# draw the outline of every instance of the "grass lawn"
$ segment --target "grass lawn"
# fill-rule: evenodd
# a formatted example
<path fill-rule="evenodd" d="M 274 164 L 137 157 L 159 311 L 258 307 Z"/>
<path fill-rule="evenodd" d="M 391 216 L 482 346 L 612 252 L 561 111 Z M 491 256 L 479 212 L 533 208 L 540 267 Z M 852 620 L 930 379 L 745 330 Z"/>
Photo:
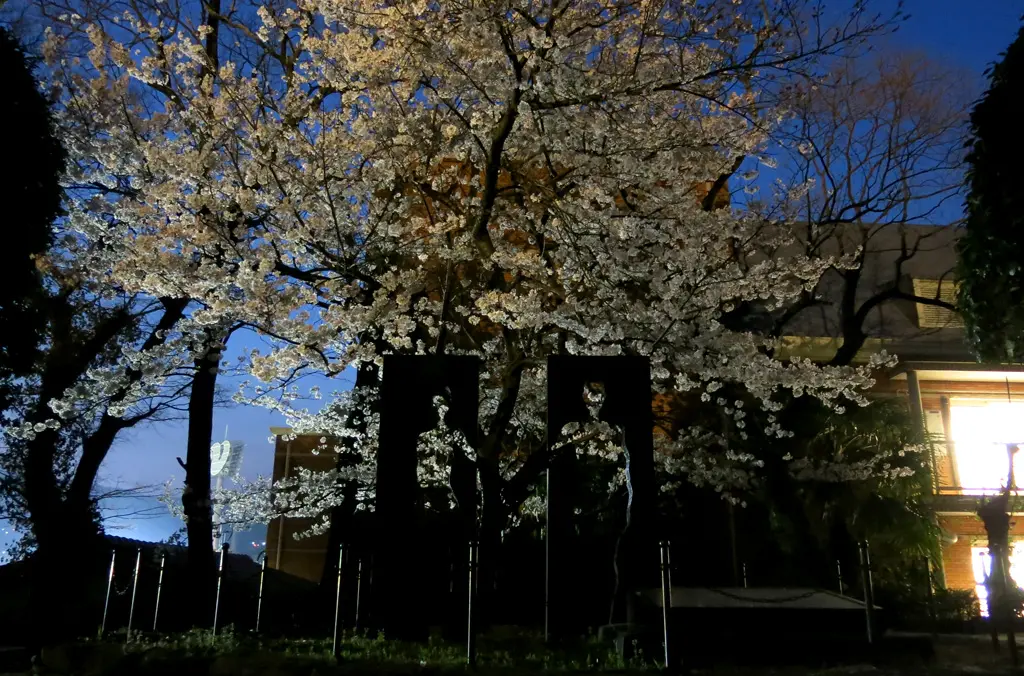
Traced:
<path fill-rule="evenodd" d="M 488 676 L 514 676 L 544 672 L 564 674 L 589 673 L 649 674 L 660 671 L 657 665 L 638 659 L 626 664 L 609 647 L 595 640 L 583 641 L 559 651 L 545 650 L 537 638 L 514 633 L 481 637 L 477 667 L 471 671 L 466 665 L 464 647 L 433 641 L 423 644 L 411 644 L 374 637 L 345 635 L 337 662 L 333 659 L 330 639 L 264 639 L 225 632 L 215 637 L 208 632 L 197 631 L 173 636 L 142 636 L 126 646 L 123 636 L 48 649 L 34 668 L 36 674 L 75 674 L 79 676 L 167 676 L 183 674 L 202 676 L 443 676 L 472 673 Z M 741 668 L 724 664 L 692 670 L 693 674 L 740 676 L 822 676 L 856 674 L 867 676 L 952 676 L 956 674 L 1012 673 L 1004 642 L 1000 653 L 994 653 L 987 636 L 937 636 L 933 657 L 925 659 L 918 654 L 887 653 L 885 659 L 873 661 L 868 654 L 861 663 L 827 666 Z"/>

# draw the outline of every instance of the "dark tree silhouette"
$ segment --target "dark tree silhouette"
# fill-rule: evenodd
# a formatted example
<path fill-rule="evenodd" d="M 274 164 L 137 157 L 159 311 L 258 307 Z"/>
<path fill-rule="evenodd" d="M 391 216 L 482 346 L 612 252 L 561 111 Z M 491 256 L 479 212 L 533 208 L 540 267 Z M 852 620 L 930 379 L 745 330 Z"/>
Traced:
<path fill-rule="evenodd" d="M 188 404 L 188 426 L 186 460 L 177 459 L 186 473 L 182 501 L 188 539 L 188 571 L 191 588 L 197 592 L 197 600 L 191 607 L 193 626 L 200 627 L 212 626 L 216 580 L 214 573 L 216 557 L 211 545 L 214 531 L 211 491 L 211 464 L 210 451 L 216 402 L 216 383 L 223 351 L 232 329 L 207 331 L 204 346 L 205 352 L 195 357 Z"/>
<path fill-rule="evenodd" d="M 131 389 L 145 378 L 145 371 L 126 365 L 121 383 L 56 427 L 45 424 L 55 416 L 49 404 L 79 383 L 88 382 L 90 370 L 118 365 L 125 348 L 144 352 L 164 345 L 167 334 L 184 314 L 188 299 L 151 299 L 119 289 L 103 295 L 73 267 L 53 260 L 73 256 L 60 215 L 63 195 L 60 179 L 67 158 L 57 138 L 48 103 L 36 86 L 29 57 L 10 32 L 0 29 L 0 70 L 6 77 L 5 97 L 0 116 L 10 132 L 4 185 L 8 199 L 1 219 L 6 228 L 5 257 L 0 284 L 0 409 L 5 423 L 20 422 L 37 428 L 32 436 L 5 435 L 0 460 L 0 517 L 9 520 L 23 537 L 23 552 L 31 551 L 30 583 L 32 602 L 26 624 L 32 628 L 32 648 L 73 635 L 92 623 L 83 610 L 95 606 L 89 596 L 95 587 L 89 584 L 103 572 L 94 566 L 101 543 L 95 482 L 101 465 L 118 434 L 139 423 L 175 416 L 182 398 L 181 374 L 172 374 L 168 386 L 152 396 L 134 397 Z M 76 576 L 68 577 L 65 566 L 76 560 Z"/>
<path fill-rule="evenodd" d="M 989 88 L 972 110 L 968 179 L 967 216 L 966 232 L 959 242 L 959 307 L 964 319 L 969 343 L 979 358 L 988 361 L 1020 362 L 1024 356 L 1024 221 L 1024 167 L 1020 160 L 1024 145 L 1019 126 L 1019 91 L 1024 83 L 1024 30 L 1023 26 L 1001 60 L 988 69 Z"/>
<path fill-rule="evenodd" d="M 0 275 L 0 325 L 5 327 L 0 347 L 0 412 L 7 410 L 18 379 L 30 373 L 38 360 L 38 352 L 46 319 L 40 297 L 44 293 L 42 276 L 36 267 L 35 257 L 49 249 L 53 239 L 52 222 L 60 214 L 61 194 L 59 178 L 64 169 L 66 154 L 54 134 L 48 103 L 36 86 L 29 58 L 16 38 L 5 29 L 0 28 L 0 70 L 5 76 L 5 103 L 0 108 L 0 124 L 10 132 L 7 142 L 7 165 L 4 175 L 5 205 L 2 216 L 5 235 L 5 258 Z"/>

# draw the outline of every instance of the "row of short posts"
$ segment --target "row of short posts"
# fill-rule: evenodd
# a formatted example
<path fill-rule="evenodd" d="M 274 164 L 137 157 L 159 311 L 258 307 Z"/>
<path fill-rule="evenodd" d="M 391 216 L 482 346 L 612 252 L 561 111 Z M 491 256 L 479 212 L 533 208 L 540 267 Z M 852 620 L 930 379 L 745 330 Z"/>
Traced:
<path fill-rule="evenodd" d="M 670 635 L 670 611 L 672 602 L 671 565 L 671 543 L 667 540 L 659 542 L 663 625 L 664 662 L 667 668 L 673 665 Z M 475 618 L 475 602 L 479 561 L 479 544 L 475 541 L 469 541 L 466 658 L 468 666 L 476 665 L 477 649 Z M 869 644 L 875 644 L 877 633 L 870 556 L 867 540 L 858 544 L 866 618 L 867 639 Z M 335 657 L 340 654 L 341 596 L 345 547 L 343 543 L 339 547 L 332 651 Z M 224 545 L 220 552 L 214 613 L 213 634 L 217 633 L 225 561 L 229 546 Z M 138 548 L 132 584 L 132 594 L 126 640 L 130 642 L 141 561 L 141 549 Z M 153 631 L 157 629 L 166 557 L 161 555 L 153 622 Z M 100 634 L 105 632 L 117 552 L 112 555 Z M 259 631 L 262 612 L 262 600 L 267 559 L 263 557 L 261 566 L 256 615 L 255 631 Z M 357 563 L 356 598 L 356 625 L 358 629 L 361 612 L 363 562 L 361 558 Z M 841 566 L 837 560 L 837 573 L 841 595 L 843 592 Z M 743 568 L 743 586 L 747 587 L 746 564 Z"/>
<path fill-rule="evenodd" d="M 138 581 L 141 563 L 141 548 L 138 548 L 132 583 L 132 592 L 126 636 L 126 640 L 130 642 L 138 585 Z M 114 579 L 116 558 L 116 549 L 112 554 L 108 575 L 108 581 L 100 630 L 100 638 L 105 633 L 109 607 L 109 603 Z M 160 575 L 157 592 L 156 605 L 154 613 L 154 631 L 156 627 L 157 617 L 159 611 L 160 593 L 162 586 L 164 563 L 164 557 L 161 557 Z"/>
<path fill-rule="evenodd" d="M 469 666 L 475 666 L 477 659 L 476 600 L 477 582 L 479 567 L 479 542 L 469 541 L 468 565 L 467 570 L 468 581 L 466 639 L 466 661 Z M 669 631 L 669 613 L 671 606 L 671 574 L 670 543 L 663 540 L 660 544 L 663 619 L 664 657 L 666 665 L 672 665 L 671 646 Z M 341 595 L 344 565 L 345 545 L 339 545 L 332 652 L 336 658 L 340 655 Z M 221 594 L 224 577 L 224 566 L 229 546 L 223 545 L 219 559 L 212 634 L 217 633 L 219 623 Z M 126 639 L 130 643 L 141 562 L 141 547 L 137 552 L 132 584 L 132 593 Z M 100 636 L 105 633 L 115 571 L 116 551 L 111 556 Z M 157 630 L 166 560 L 166 555 L 161 555 L 152 630 Z M 262 614 L 262 601 L 267 559 L 263 557 L 261 567 L 257 604 L 255 630 L 259 631 Z M 358 629 L 361 613 L 363 560 L 359 559 L 357 563 L 356 598 L 356 626 Z"/>
<path fill-rule="evenodd" d="M 863 601 L 865 609 L 866 631 L 866 638 L 869 645 L 874 645 L 877 639 L 877 620 L 875 612 L 875 604 L 869 547 L 868 542 L 864 540 L 857 543 L 863 593 Z M 842 567 L 841 562 L 836 559 L 836 569 L 838 592 L 840 596 L 845 596 Z"/>
<path fill-rule="evenodd" d="M 141 563 L 142 550 L 138 547 L 132 582 L 132 594 L 130 603 L 128 623 L 126 633 L 126 642 L 130 642 L 131 638 Z M 216 635 L 218 627 L 219 612 L 225 560 L 230 548 L 226 543 L 221 549 L 217 575 L 217 582 L 212 633 Z M 116 550 L 112 554 L 108 575 L 108 581 L 100 630 L 100 638 L 105 634 L 107 623 L 110 599 L 115 572 Z M 161 555 L 152 628 L 154 632 L 157 630 L 166 560 L 166 554 Z M 261 567 L 257 605 L 256 630 L 258 633 L 262 606 L 262 599 L 267 559 L 263 558 Z"/>
<path fill-rule="evenodd" d="M 670 633 L 670 611 L 672 604 L 671 561 L 671 543 L 664 539 L 659 546 L 663 625 L 664 663 L 667 669 L 674 666 Z M 477 646 L 475 621 L 477 580 L 479 564 L 479 542 L 469 541 L 466 643 L 467 665 L 474 666 L 477 659 Z M 877 630 L 869 547 L 866 540 L 858 543 L 866 619 L 867 641 L 871 646 L 876 642 Z M 341 596 L 345 548 L 345 544 L 339 545 L 332 653 L 337 658 L 340 652 Z M 213 627 L 213 635 L 217 633 L 225 560 L 229 548 L 225 543 L 221 550 L 218 568 Z M 137 552 L 132 585 L 132 593 L 126 640 L 130 642 L 141 561 L 141 547 Z M 100 636 L 105 632 L 116 561 L 116 551 L 111 558 Z M 153 622 L 153 632 L 157 629 L 166 557 L 161 555 Z M 259 631 L 262 612 L 262 600 L 266 567 L 266 557 L 261 562 L 256 614 L 255 631 Z M 357 565 L 355 622 L 358 629 L 361 609 L 363 561 L 359 558 Z M 837 572 L 840 594 L 843 595 L 842 570 L 837 560 Z M 743 586 L 747 587 L 746 564 L 743 568 Z"/>
<path fill-rule="evenodd" d="M 468 590 L 466 636 L 466 661 L 469 666 L 475 666 L 477 659 L 477 645 L 476 616 L 477 609 L 476 596 L 479 565 L 479 543 L 472 539 L 468 544 Z M 340 657 L 341 637 L 341 601 L 345 560 L 345 544 L 339 545 L 333 630 L 332 652 L 336 660 Z M 356 581 L 355 615 L 356 629 L 359 627 L 361 613 L 363 562 L 360 558 L 357 562 Z M 259 606 L 257 616 L 257 631 L 258 629 Z M 261 575 L 261 596 L 262 594 L 262 573 Z"/>
<path fill-rule="evenodd" d="M 339 545 L 337 572 L 337 576 L 332 649 L 333 656 L 337 659 L 340 655 L 341 615 L 341 596 L 345 558 L 345 544 Z M 355 628 L 359 630 L 362 612 L 363 562 L 361 557 L 356 563 L 355 618 Z"/>

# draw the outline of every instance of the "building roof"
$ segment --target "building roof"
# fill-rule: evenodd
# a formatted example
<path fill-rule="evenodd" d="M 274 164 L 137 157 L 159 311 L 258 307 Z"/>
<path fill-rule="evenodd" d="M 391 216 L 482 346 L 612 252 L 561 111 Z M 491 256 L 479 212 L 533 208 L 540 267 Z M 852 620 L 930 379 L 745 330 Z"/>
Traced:
<path fill-rule="evenodd" d="M 915 280 L 937 282 L 942 299 L 950 298 L 955 291 L 954 269 L 956 264 L 955 244 L 962 232 L 960 228 L 932 225 L 848 224 L 833 229 L 822 238 L 819 250 L 822 255 L 854 254 L 860 246 L 865 252 L 856 294 L 857 308 L 895 283 L 901 291 L 915 294 Z M 964 333 L 956 321 L 945 323 L 922 322 L 922 315 L 932 307 L 901 299 L 890 299 L 875 306 L 868 314 L 864 326 L 869 338 L 868 350 L 884 349 L 905 361 L 975 362 L 964 340 Z M 841 336 L 839 307 L 844 287 L 840 272 L 830 269 L 822 278 L 817 288 L 821 303 L 800 312 L 786 325 L 786 335 L 816 338 L 837 338 Z M 797 238 L 805 243 L 811 236 L 800 227 Z"/>

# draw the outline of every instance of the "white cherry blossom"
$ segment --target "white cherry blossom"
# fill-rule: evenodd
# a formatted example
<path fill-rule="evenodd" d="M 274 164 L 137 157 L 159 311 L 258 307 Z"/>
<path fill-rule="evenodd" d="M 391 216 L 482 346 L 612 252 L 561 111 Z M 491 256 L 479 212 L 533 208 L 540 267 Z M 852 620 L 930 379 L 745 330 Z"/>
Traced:
<path fill-rule="evenodd" d="M 759 164 L 773 167 L 768 141 L 787 115 L 770 93 L 793 77 L 817 78 L 821 60 L 882 30 L 859 2 L 835 32 L 801 23 L 793 2 L 675 2 L 643 8 L 582 1 L 381 3 L 376 0 L 302 0 L 297 5 L 259 4 L 252 12 L 210 17 L 206 26 L 177 4 L 143 2 L 121 13 L 97 3 L 80 17 L 54 20 L 47 34 L 48 85 L 58 102 L 61 129 L 77 162 L 69 181 L 92 189 L 73 205 L 73 229 L 108 243 L 94 263 L 131 292 L 193 297 L 202 307 L 182 336 L 230 317 L 260 330 L 275 344 L 271 353 L 250 355 L 249 370 L 258 381 L 239 397 L 285 411 L 296 434 L 313 433 L 359 457 L 349 468 L 243 489 L 236 500 L 238 514 L 323 513 L 335 504 L 338 481 L 356 481 L 371 499 L 378 422 L 372 386 L 339 396 L 316 415 L 295 406 L 299 394 L 268 392 L 308 370 L 335 376 L 395 354 L 467 354 L 481 359 L 480 446 L 471 450 L 481 472 L 497 472 L 499 481 L 484 482 L 484 503 L 509 516 L 523 504 L 543 464 L 529 460 L 544 452 L 545 357 L 554 354 L 649 356 L 656 393 L 699 393 L 708 404 L 725 384 L 742 387 L 747 405 L 778 411 L 785 393 L 815 397 L 833 407 L 862 402 L 874 367 L 833 368 L 775 357 L 775 341 L 731 326 L 730 312 L 779 312 L 841 261 L 785 253 L 788 229 L 739 203 L 709 208 L 722 191 L 753 188 Z M 719 432 L 694 429 L 658 445 L 664 472 L 722 489 L 746 484 L 760 460 L 740 454 L 716 461 L 708 441 Z M 421 439 L 421 481 L 444 483 L 446 458 L 464 444 L 442 429 Z M 614 444 L 599 431 L 582 451 L 613 457 Z M 806 186 L 784 186 L 770 197 L 783 205 L 801 195 Z M 729 404 L 731 423 L 747 436 L 745 409 Z M 54 408 L 59 416 L 74 411 L 73 395 Z"/>

